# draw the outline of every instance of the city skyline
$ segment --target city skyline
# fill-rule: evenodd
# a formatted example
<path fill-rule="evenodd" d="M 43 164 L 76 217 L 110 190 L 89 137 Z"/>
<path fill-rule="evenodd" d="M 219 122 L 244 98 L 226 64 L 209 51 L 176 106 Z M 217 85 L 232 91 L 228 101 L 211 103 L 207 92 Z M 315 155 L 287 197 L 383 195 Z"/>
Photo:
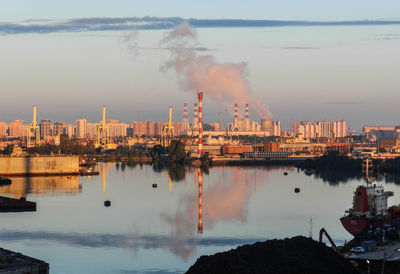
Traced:
<path fill-rule="evenodd" d="M 5 7 L 11 11 L 1 17 L 0 31 L 3 42 L 0 46 L 2 62 L 0 69 L 0 79 L 2 83 L 3 103 L 0 109 L 0 120 L 9 122 L 19 119 L 30 121 L 31 105 L 36 104 L 40 106 L 39 118 L 49 118 L 53 121 L 71 122 L 81 118 L 96 121 L 100 115 L 100 107 L 107 104 L 109 111 L 108 117 L 126 122 L 135 121 L 167 121 L 168 106 L 174 106 L 173 120 L 180 121 L 184 102 L 191 106 L 195 101 L 196 86 L 192 80 L 169 65 L 173 54 L 171 45 L 162 44 L 164 38 L 185 18 L 190 18 L 184 7 L 173 15 L 167 10 L 163 13 L 146 14 L 138 11 L 131 14 L 117 6 L 116 11 L 106 14 L 96 13 L 96 9 L 108 5 L 104 2 L 95 7 L 91 12 L 74 13 L 74 17 L 59 11 L 45 16 L 39 8 L 33 10 L 29 15 L 24 13 L 25 7 Z M 400 84 L 395 72 L 399 70 L 400 25 L 398 19 L 389 14 L 398 3 L 386 0 L 379 11 L 386 14 L 381 16 L 366 12 L 376 6 L 373 2 L 364 3 L 365 9 L 351 16 L 342 16 L 333 9 L 332 16 L 321 18 L 310 16 L 300 4 L 291 3 L 301 11 L 297 17 L 289 13 L 277 12 L 275 16 L 238 16 L 228 12 L 222 16 L 206 16 L 201 10 L 188 21 L 197 34 L 192 47 L 188 47 L 199 61 L 205 58 L 213 61 L 208 64 L 223 68 L 230 67 L 242 74 L 242 80 L 235 83 L 248 85 L 246 89 L 252 98 L 267 106 L 274 120 L 282 120 L 282 128 L 290 128 L 291 121 L 310 120 L 347 120 L 352 129 L 360 131 L 363 125 L 399 125 L 397 100 L 400 99 L 398 91 Z M 218 85 L 204 87 L 204 121 L 209 122 L 218 121 L 220 114 L 225 122 L 232 114 L 233 98 L 213 96 L 209 91 L 218 89 Z M 255 121 L 264 118 L 251 103 L 250 114 Z M 271 5 L 271 10 L 280 10 L 283 4 Z M 253 6 L 252 11 L 269 5 L 261 4 Z M 53 5 L 47 1 L 40 1 L 49 4 L 47 11 L 52 11 Z M 351 2 L 349 10 L 359 7 Z M 140 5 L 136 3 L 140 7 L 146 10 L 147 4 Z M 219 20 L 229 18 L 246 20 Z M 320 4 L 314 8 L 324 10 Z M 73 1 L 71 7 L 78 4 Z M 255 23 L 254 19 L 263 20 Z"/>

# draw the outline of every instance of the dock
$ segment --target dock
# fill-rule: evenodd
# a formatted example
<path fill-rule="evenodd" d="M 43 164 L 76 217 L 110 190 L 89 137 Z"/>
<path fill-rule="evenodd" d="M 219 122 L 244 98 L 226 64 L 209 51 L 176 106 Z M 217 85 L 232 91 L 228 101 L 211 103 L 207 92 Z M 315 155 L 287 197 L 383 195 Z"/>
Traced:
<path fill-rule="evenodd" d="M 49 274 L 49 264 L 43 261 L 15 252 L 1 248 L 0 249 L 0 274 L 5 273 L 9 274 L 14 273 L 20 273 L 41 274 Z"/>
<path fill-rule="evenodd" d="M 386 245 L 377 247 L 377 249 L 363 253 L 357 254 L 352 254 L 346 257 L 349 259 L 354 260 L 359 260 L 380 261 L 400 261 L 400 242 L 395 242 L 393 243 L 389 243 Z"/>
<path fill-rule="evenodd" d="M 8 197 L 0 196 L 0 212 L 23 212 L 36 211 L 36 204 L 35 202 L 27 201 L 23 198 L 19 199 L 10 198 Z"/>

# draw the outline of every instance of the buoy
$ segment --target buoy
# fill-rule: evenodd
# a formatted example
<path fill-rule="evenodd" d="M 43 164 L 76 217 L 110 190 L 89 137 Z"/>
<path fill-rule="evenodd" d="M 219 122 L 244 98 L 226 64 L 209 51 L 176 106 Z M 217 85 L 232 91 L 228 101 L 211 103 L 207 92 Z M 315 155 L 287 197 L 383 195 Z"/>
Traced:
<path fill-rule="evenodd" d="M 299 193 L 300 192 L 300 188 L 296 187 L 295 189 L 295 193 Z"/>
<path fill-rule="evenodd" d="M 107 207 L 111 206 L 111 201 L 107 200 L 105 201 L 104 202 L 104 206 Z"/>
<path fill-rule="evenodd" d="M 153 188 L 157 188 L 157 184 L 155 183 L 153 184 L 152 185 Z"/>
<path fill-rule="evenodd" d="M 287 176 L 289 174 L 286 172 L 284 172 L 284 175 Z"/>

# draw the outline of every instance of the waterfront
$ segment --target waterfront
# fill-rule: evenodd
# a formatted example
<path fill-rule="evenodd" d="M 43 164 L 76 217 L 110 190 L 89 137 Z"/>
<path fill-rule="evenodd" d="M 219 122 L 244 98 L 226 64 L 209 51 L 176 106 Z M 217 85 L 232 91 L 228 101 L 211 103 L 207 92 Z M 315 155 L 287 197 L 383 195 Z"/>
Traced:
<path fill-rule="evenodd" d="M 216 167 L 203 174 L 202 205 L 202 234 L 198 234 L 198 169 L 192 169 L 171 174 L 168 170 L 156 171 L 149 165 L 130 167 L 112 163 L 104 163 L 99 166 L 100 176 L 89 177 L 35 177 L 27 179 L 15 179 L 15 189 L 1 186 L 0 193 L 15 197 L 26 195 L 28 200 L 37 202 L 37 212 L 11 213 L 1 213 L 0 246 L 49 262 L 51 273 L 104 273 L 183 272 L 201 255 L 227 250 L 242 244 L 268 239 L 310 234 L 310 227 L 314 239 L 318 238 L 319 229 L 325 227 L 338 245 L 353 237 L 343 229 L 339 220 L 345 210 L 351 207 L 353 192 L 360 181 L 356 179 L 350 179 L 345 183 L 330 184 L 293 169 L 281 167 Z M 389 199 L 389 204 L 400 203 L 400 189 L 398 185 L 384 183 L 385 190 L 394 191 L 395 196 Z M 111 208 L 104 207 L 104 200 L 111 200 Z M 293 192 L 295 187 L 300 187 L 300 193 Z M 284 177 L 284 170 L 289 174 Z M 151 184 L 158 184 L 154 189 Z"/>

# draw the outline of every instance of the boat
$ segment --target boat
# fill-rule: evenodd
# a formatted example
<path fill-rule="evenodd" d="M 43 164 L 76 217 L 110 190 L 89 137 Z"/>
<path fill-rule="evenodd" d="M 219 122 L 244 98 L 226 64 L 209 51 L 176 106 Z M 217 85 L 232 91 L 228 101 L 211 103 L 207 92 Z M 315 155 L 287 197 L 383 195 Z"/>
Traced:
<path fill-rule="evenodd" d="M 344 217 L 340 218 L 340 220 L 343 226 L 348 232 L 354 236 L 357 236 L 371 229 L 386 225 L 390 225 L 397 221 L 400 221 L 400 207 L 399 205 L 388 207 L 387 199 L 395 194 L 391 191 L 384 191 L 383 186 L 378 186 L 374 185 L 358 186 L 353 197 L 353 207 L 346 211 Z"/>

